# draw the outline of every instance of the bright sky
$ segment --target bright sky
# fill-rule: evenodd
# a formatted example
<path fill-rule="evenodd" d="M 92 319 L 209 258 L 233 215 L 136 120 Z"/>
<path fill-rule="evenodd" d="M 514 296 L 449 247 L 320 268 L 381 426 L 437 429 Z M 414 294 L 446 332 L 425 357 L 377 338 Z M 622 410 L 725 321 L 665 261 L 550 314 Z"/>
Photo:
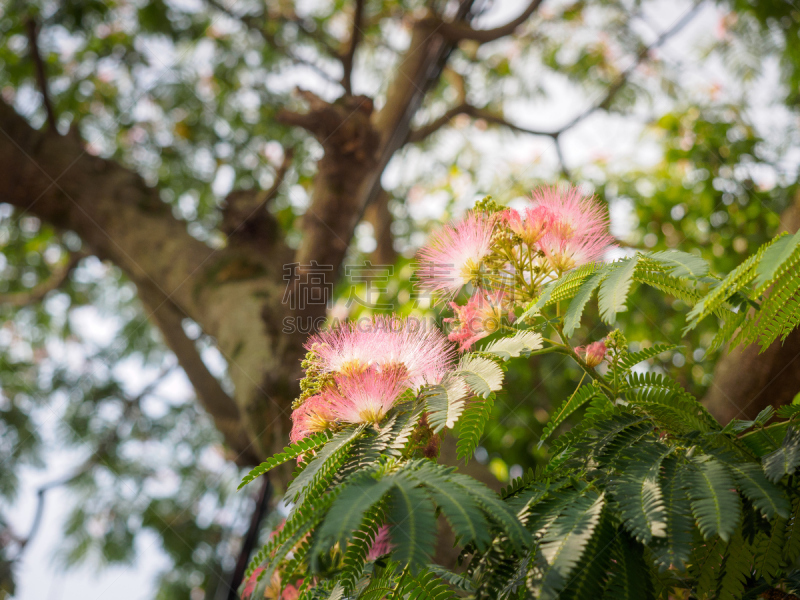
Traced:
<path fill-rule="evenodd" d="M 138 561 L 131 566 L 107 568 L 98 573 L 96 566 L 85 566 L 64 572 L 57 565 L 53 555 L 58 546 L 64 518 L 71 504 L 70 496 L 60 489 L 48 494 L 44 520 L 38 536 L 26 550 L 21 564 L 17 566 L 18 600 L 140 600 L 152 597 L 152 584 L 158 572 L 169 565 L 154 536 L 145 533 L 138 541 Z M 567 165 L 574 167 L 590 161 L 601 153 L 626 162 L 651 162 L 659 157 L 653 145 L 642 144 L 640 136 L 646 115 L 639 119 L 597 113 L 564 136 L 563 142 Z M 558 103 L 541 101 L 531 102 L 520 100 L 507 110 L 507 117 L 518 124 L 547 129 L 555 128 L 594 103 L 597 99 L 561 94 Z M 509 163 L 519 163 L 521 157 L 540 156 L 554 170 L 556 165 L 552 142 L 548 139 L 516 136 L 499 138 L 496 134 L 488 138 L 487 162 L 489 170 L 503 173 Z M 13 512 L 15 530 L 26 531 L 33 516 L 36 486 L 68 473 L 82 457 L 61 451 L 48 454 L 46 471 L 27 471 L 23 479 L 23 488 Z M 707 41 L 719 22 L 718 10 L 710 5 L 703 9 L 693 22 L 659 51 L 659 55 L 673 62 L 685 57 L 687 48 L 702 40 Z M 767 63 L 764 68 L 765 85 L 760 86 L 757 99 L 762 108 L 751 116 L 763 130 L 779 130 L 786 126 L 787 114 L 769 109 L 777 87 L 777 69 Z M 649 10 L 641 30 L 650 40 L 681 17 L 689 7 L 688 1 L 663 0 Z M 684 72 L 689 86 L 696 89 L 698 94 L 706 94 L 710 84 L 719 83 L 724 87 L 724 81 L 717 81 L 718 65 L 689 65 Z M 521 11 L 522 0 L 497 0 L 492 11 L 482 23 L 485 28 L 504 21 Z M 95 314 L 86 314 L 77 325 L 91 339 L 113 334 L 114 325 Z M 160 389 L 161 395 L 182 398 L 191 393 L 188 383 L 182 374 L 175 374 Z M 442 151 L 454 150 L 464 143 L 463 133 L 455 130 L 446 134 Z M 144 374 L 134 366 L 128 366 L 132 391 L 139 388 Z M 389 184 L 401 177 L 400 164 L 394 163 L 385 177 Z M 429 201 L 420 204 L 434 216 L 440 213 L 442 207 Z M 60 416 L 55 412 L 47 427 L 55 427 Z M 408 157 L 411 162 L 423 159 L 412 154 Z M 616 214 L 614 220 L 624 219 L 624 214 Z M 295 85 L 294 81 L 285 81 L 286 86 Z M 553 82 L 554 90 L 561 84 Z"/>

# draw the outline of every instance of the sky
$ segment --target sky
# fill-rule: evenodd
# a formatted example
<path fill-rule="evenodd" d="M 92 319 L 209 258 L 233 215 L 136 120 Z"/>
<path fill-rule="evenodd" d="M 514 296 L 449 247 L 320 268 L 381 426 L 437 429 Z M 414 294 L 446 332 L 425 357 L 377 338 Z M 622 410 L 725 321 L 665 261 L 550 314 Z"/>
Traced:
<path fill-rule="evenodd" d="M 65 516 L 71 503 L 68 493 L 57 488 L 48 494 L 44 519 L 39 534 L 27 549 L 17 570 L 18 600 L 141 600 L 152 597 L 154 578 L 169 564 L 154 535 L 143 534 L 138 541 L 138 561 L 128 566 L 98 569 L 96 564 L 63 571 L 55 557 Z M 609 155 L 623 161 L 650 163 L 659 159 L 655 144 L 643 142 L 641 136 L 647 115 L 632 118 L 598 113 L 564 135 L 563 148 L 568 166 L 574 167 L 590 162 L 600 154 Z M 555 172 L 557 165 L 552 139 L 493 134 L 486 136 L 488 170 L 502 173 L 509 163 L 518 163 L 526 157 L 538 157 Z M 598 99 L 560 94 L 560 103 L 520 100 L 507 109 L 507 118 L 521 125 L 550 129 L 555 128 L 594 103 Z M 35 509 L 35 490 L 41 484 L 68 473 L 82 458 L 77 454 L 54 451 L 47 456 L 47 469 L 28 470 L 23 478 L 22 490 L 12 512 L 16 530 L 27 531 Z M 686 48 L 708 39 L 718 27 L 720 12 L 709 4 L 686 28 L 659 51 L 661 57 L 676 64 L 686 62 Z M 764 130 L 781 130 L 788 116 L 769 108 L 777 89 L 777 67 L 766 64 L 763 73 L 765 84 L 758 88 L 756 102 L 762 107 L 750 116 Z M 658 2 L 648 10 L 641 26 L 643 35 L 653 40 L 659 31 L 681 17 L 689 6 L 688 2 L 666 0 Z M 710 62 L 706 64 L 687 63 L 683 73 L 686 82 L 700 94 L 708 93 L 709 86 L 718 82 L 725 89 L 720 67 Z M 89 311 L 76 324 L 87 339 L 99 339 L 113 334 L 115 323 Z M 523 4 L 522 0 L 498 0 L 480 25 L 486 27 L 501 23 L 519 13 Z M 177 398 L 189 397 L 192 393 L 188 381 L 177 371 L 160 386 L 160 395 Z M 410 152 L 403 163 L 393 162 L 384 177 L 389 187 L 402 180 L 403 170 L 414 164 L 424 167 L 424 155 Z M 429 198 L 411 207 L 416 218 L 434 218 L 443 211 L 444 201 L 438 203 L 435 198 Z M 463 132 L 456 129 L 444 134 L 439 152 L 455 152 L 465 141 Z M 133 393 L 149 375 L 130 364 L 128 377 Z M 623 208 L 611 213 L 618 231 L 624 232 L 625 212 Z M 229 187 L 223 173 L 215 184 L 221 196 Z M 56 410 L 48 426 L 55 427 L 59 416 Z M 292 86 L 297 82 L 289 79 L 274 84 Z M 333 93 L 321 84 L 321 93 Z M 766 182 L 772 175 L 768 173 L 762 176 Z"/>

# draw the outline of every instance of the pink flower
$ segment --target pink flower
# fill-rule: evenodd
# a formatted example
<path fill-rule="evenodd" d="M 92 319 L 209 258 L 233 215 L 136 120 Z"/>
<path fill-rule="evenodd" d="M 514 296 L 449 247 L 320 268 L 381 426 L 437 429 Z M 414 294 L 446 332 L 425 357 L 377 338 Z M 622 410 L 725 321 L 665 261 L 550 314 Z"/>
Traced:
<path fill-rule="evenodd" d="M 599 341 L 590 344 L 584 348 L 580 347 L 575 348 L 576 353 L 584 360 L 589 367 L 596 367 L 604 360 L 607 349 L 604 341 Z"/>
<path fill-rule="evenodd" d="M 305 346 L 309 350 L 313 348 L 317 355 L 320 369 L 326 373 L 345 374 L 361 371 L 373 365 L 383 368 L 402 365 L 405 370 L 409 386 L 416 388 L 422 385 L 439 383 L 454 362 L 454 352 L 444 335 L 434 326 L 423 321 L 412 319 L 402 319 L 395 316 L 375 316 L 371 320 L 346 323 L 340 327 L 314 335 Z"/>
<path fill-rule="evenodd" d="M 331 390 L 326 393 L 332 410 L 338 420 L 349 423 L 379 423 L 390 409 L 396 400 L 407 387 L 407 379 L 405 369 L 400 366 L 382 370 L 372 366 L 365 370 L 346 375 L 340 375 L 335 378 L 339 390 Z"/>
<path fill-rule="evenodd" d="M 487 293 L 477 293 L 470 298 L 465 306 L 460 306 L 454 303 L 450 303 L 456 315 L 452 318 L 444 319 L 445 322 L 453 323 L 454 327 L 449 336 L 450 340 L 458 343 L 461 351 L 469 349 L 476 341 L 493 333 L 498 330 L 505 318 L 509 323 L 514 321 L 514 314 L 510 309 L 508 295 L 502 291 Z"/>
<path fill-rule="evenodd" d="M 331 409 L 328 398 L 323 394 L 317 394 L 306 399 L 298 408 L 293 411 L 291 416 L 293 424 L 290 434 L 290 442 L 294 443 L 314 433 L 326 430 L 335 419 L 334 414 Z"/>
<path fill-rule="evenodd" d="M 538 242 L 550 227 L 553 220 L 553 216 L 550 210 L 544 205 L 535 205 L 537 206 L 527 207 L 522 214 L 518 211 L 513 209 L 508 209 L 501 213 L 501 218 L 508 228 L 520 237 L 525 244 L 531 247 Z"/>
<path fill-rule="evenodd" d="M 465 285 L 474 279 L 479 272 L 481 263 L 491 250 L 493 232 L 496 219 L 481 212 L 471 212 L 461 221 L 444 227 L 435 233 L 429 243 L 418 252 L 417 257 L 420 264 L 417 273 L 422 288 L 442 294 L 446 297 L 453 297 Z"/>
<path fill-rule="evenodd" d="M 243 600 L 248 600 L 255 590 L 258 582 L 257 580 L 260 573 L 266 569 L 263 567 L 257 567 L 253 572 L 249 578 L 242 592 L 242 596 Z"/>
<path fill-rule="evenodd" d="M 373 541 L 366 558 L 367 561 L 373 561 L 382 556 L 389 553 L 393 549 L 394 545 L 391 543 L 390 534 L 390 530 L 388 525 L 384 525 L 379 528 L 378 533 Z"/>
<path fill-rule="evenodd" d="M 602 207 L 591 197 L 583 196 L 578 188 L 543 187 L 533 192 L 534 208 L 542 208 L 550 213 L 552 220 L 546 232 L 538 243 L 539 247 L 548 259 L 554 271 L 563 272 L 573 268 L 600 259 L 613 239 L 608 233 L 608 217 Z"/>

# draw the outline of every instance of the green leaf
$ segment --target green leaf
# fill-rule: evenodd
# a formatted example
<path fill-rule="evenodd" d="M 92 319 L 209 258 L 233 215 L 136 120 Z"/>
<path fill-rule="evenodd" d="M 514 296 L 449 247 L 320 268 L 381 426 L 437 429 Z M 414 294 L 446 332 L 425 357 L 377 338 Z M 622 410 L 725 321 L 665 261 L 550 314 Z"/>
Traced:
<path fill-rule="evenodd" d="M 467 385 L 463 380 L 453 377 L 445 377 L 441 384 L 431 386 L 425 389 L 421 395 L 425 403 L 428 414 L 428 422 L 436 434 L 446 427 L 451 429 L 464 411 L 466 397 L 468 393 Z"/>
<path fill-rule="evenodd" d="M 494 391 L 501 389 L 503 380 L 503 371 L 493 360 L 472 354 L 468 354 L 463 356 L 456 369 L 454 374 L 462 378 L 476 395 L 486 398 Z"/>
<path fill-rule="evenodd" d="M 583 281 L 576 294 L 570 302 L 564 317 L 564 332 L 567 337 L 571 337 L 580 324 L 581 318 L 587 303 L 590 299 L 595 290 L 608 275 L 608 267 L 596 272 Z"/>
<path fill-rule="evenodd" d="M 647 564 L 644 560 L 644 554 L 642 546 L 626 534 L 622 533 L 616 537 L 615 542 L 611 550 L 612 558 L 615 564 L 611 572 L 611 577 L 603 598 L 605 600 L 650 600 L 655 598 Z"/>
<path fill-rule="evenodd" d="M 618 363 L 619 372 L 624 373 L 640 363 L 655 357 L 661 354 L 675 349 L 681 347 L 675 344 L 658 344 L 634 353 L 627 353 L 622 356 Z"/>
<path fill-rule="evenodd" d="M 330 439 L 330 435 L 326 432 L 320 432 L 299 441 L 285 448 L 283 452 L 272 457 L 250 471 L 242 480 L 237 489 L 240 489 L 256 478 L 279 465 L 296 458 L 323 445 Z"/>
<path fill-rule="evenodd" d="M 398 483 L 391 489 L 387 514 L 390 525 L 391 537 L 394 547 L 391 557 L 404 565 L 408 565 L 412 572 L 417 572 L 431 562 L 437 528 L 433 505 L 427 495 L 420 489 L 412 486 L 402 479 L 394 479 Z"/>
<path fill-rule="evenodd" d="M 709 268 L 708 264 L 702 257 L 681 251 L 675 250 L 666 250 L 664 251 L 652 252 L 645 254 L 646 257 L 655 261 L 666 268 L 669 275 L 680 278 L 689 276 L 696 278 L 701 278 L 708 274 Z"/>
<path fill-rule="evenodd" d="M 625 528 L 638 540 L 647 544 L 655 537 L 664 537 L 666 533 L 666 515 L 661 488 L 659 483 L 661 464 L 666 457 L 673 452 L 673 448 L 660 443 L 639 443 L 626 450 L 616 466 L 621 473 L 613 486 L 613 494 L 618 503 Z"/>
<path fill-rule="evenodd" d="M 725 466 L 713 458 L 698 464 L 692 473 L 688 475 L 689 493 L 691 500 L 692 511 L 697 521 L 700 530 L 706 540 L 716 535 L 727 542 L 739 524 L 741 513 L 741 503 L 738 496 L 734 490 L 735 486 L 734 482 Z"/>
<path fill-rule="evenodd" d="M 397 588 L 391 598 L 404 598 L 408 600 L 455 600 L 458 598 L 440 578 L 433 570 L 431 565 L 426 569 L 418 573 L 414 576 L 406 576 Z"/>
<path fill-rule="evenodd" d="M 767 480 L 763 471 L 757 463 L 727 463 L 727 467 L 731 470 L 738 485 L 742 492 L 765 517 L 771 519 L 777 515 L 785 519 L 789 517 L 790 504 L 783 490 Z"/>
<path fill-rule="evenodd" d="M 506 503 L 502 501 L 496 493 L 483 484 L 472 478 L 463 474 L 453 473 L 450 478 L 454 482 L 460 485 L 483 509 L 491 518 L 501 526 L 513 546 L 521 551 L 531 543 L 531 535 L 522 525 L 514 512 Z"/>
<path fill-rule="evenodd" d="M 793 235 L 785 235 L 776 240 L 763 254 L 756 270 L 756 277 L 754 285 L 758 290 L 768 285 L 780 273 L 782 265 L 791 257 L 800 244 L 800 230 Z"/>
<path fill-rule="evenodd" d="M 599 392 L 597 388 L 592 385 L 586 385 L 579 388 L 560 406 L 555 410 L 550 420 L 545 427 L 537 447 L 541 447 L 545 441 L 549 438 L 560 424 L 573 413 L 596 396 Z"/>
<path fill-rule="evenodd" d="M 589 491 L 572 504 L 549 526 L 540 543 L 539 550 L 546 564 L 542 578 L 540 600 L 554 600 L 558 598 L 562 589 L 569 583 L 569 577 L 581 558 L 594 533 L 601 516 L 604 505 L 604 496 L 594 491 Z"/>
<path fill-rule="evenodd" d="M 460 421 L 459 430 L 459 438 L 457 444 L 457 459 L 462 460 L 469 461 L 478 446 L 487 422 L 490 418 L 494 403 L 492 395 L 484 399 L 477 398 L 472 400 L 464 412 L 463 417 Z"/>
<path fill-rule="evenodd" d="M 670 456 L 665 459 L 663 465 L 663 472 L 660 483 L 666 516 L 665 537 L 654 539 L 651 546 L 656 563 L 663 568 L 684 571 L 691 554 L 694 523 L 691 513 L 691 508 L 686 490 L 685 473 L 680 457 Z"/>
<path fill-rule="evenodd" d="M 639 256 L 637 256 L 615 263 L 616 267 L 603 281 L 598 292 L 599 300 L 600 316 L 605 323 L 610 324 L 616 320 L 616 313 L 626 311 L 626 302 Z"/>
<path fill-rule="evenodd" d="M 487 521 L 478 503 L 472 495 L 464 493 L 463 487 L 449 479 L 453 469 L 425 461 L 417 468 L 404 471 L 403 476 L 423 485 L 429 490 L 432 500 L 439 506 L 459 541 L 463 545 L 473 542 L 483 551 L 492 541 Z"/>
<path fill-rule="evenodd" d="M 773 581 L 784 561 L 784 556 L 783 552 L 785 543 L 786 519 L 778 518 L 771 523 L 769 532 L 759 531 L 754 544 L 755 556 L 754 565 L 756 578 L 764 577 L 769 584 Z"/>
<path fill-rule="evenodd" d="M 301 504 L 307 490 L 311 486 L 321 478 L 328 474 L 332 463 L 345 456 L 349 448 L 365 429 L 366 425 L 345 429 L 338 433 L 318 451 L 316 456 L 310 461 L 308 465 L 289 485 L 285 496 L 286 501 Z"/>
<path fill-rule="evenodd" d="M 513 357 L 518 357 L 524 352 L 531 352 L 542 348 L 542 335 L 532 330 L 517 331 L 513 336 L 501 338 L 492 342 L 478 352 L 496 355 L 504 360 L 507 360 Z"/>
<path fill-rule="evenodd" d="M 762 463 L 764 471 L 769 479 L 774 482 L 778 481 L 785 475 L 792 475 L 800 463 L 800 433 L 794 427 L 789 426 L 782 444 L 780 448 L 762 458 Z"/>
<path fill-rule="evenodd" d="M 380 501 L 389 491 L 394 482 L 389 478 L 377 479 L 372 476 L 361 476 L 356 478 L 356 482 L 345 486 L 330 509 L 317 533 L 316 544 L 320 550 L 323 544 L 327 546 L 337 543 L 344 544 L 361 523 L 365 512 Z"/>

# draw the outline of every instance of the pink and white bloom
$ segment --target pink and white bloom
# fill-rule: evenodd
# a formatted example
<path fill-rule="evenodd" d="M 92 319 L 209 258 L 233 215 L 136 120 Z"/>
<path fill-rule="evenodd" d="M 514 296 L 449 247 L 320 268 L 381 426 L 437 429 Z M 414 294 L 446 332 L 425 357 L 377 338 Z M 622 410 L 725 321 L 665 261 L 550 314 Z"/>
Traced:
<path fill-rule="evenodd" d="M 324 394 L 317 394 L 306 399 L 298 408 L 293 411 L 291 416 L 293 424 L 290 434 L 290 442 L 294 443 L 314 433 L 320 432 L 329 428 L 336 418 L 330 406 L 329 398 Z"/>
<path fill-rule="evenodd" d="M 604 360 L 607 350 L 607 348 L 603 340 L 589 344 L 585 347 L 579 347 L 575 348 L 575 352 L 584 360 L 589 367 L 596 367 Z"/>
<path fill-rule="evenodd" d="M 509 323 L 513 322 L 514 316 L 507 293 L 501 291 L 487 293 L 477 293 L 470 298 L 465 306 L 460 306 L 455 303 L 449 303 L 455 314 L 453 318 L 444 319 L 445 322 L 451 323 L 455 326 L 448 336 L 450 340 L 459 344 L 459 349 L 463 351 L 467 350 L 477 341 L 493 333 L 499 329 L 504 320 Z"/>
<path fill-rule="evenodd" d="M 450 297 L 455 296 L 463 286 L 470 282 L 479 274 L 482 261 L 492 250 L 492 237 L 496 218 L 481 212 L 470 212 L 466 218 L 454 224 L 447 225 L 434 234 L 428 244 L 417 253 L 419 264 L 417 271 L 421 288 Z"/>
<path fill-rule="evenodd" d="M 593 197 L 584 196 L 576 187 L 562 188 L 555 187 L 541 187 L 533 193 L 534 208 L 540 208 L 547 211 L 551 216 L 552 220 L 538 245 L 556 272 L 563 272 L 578 266 L 600 259 L 613 240 L 608 231 L 609 220 L 606 213 Z"/>
<path fill-rule="evenodd" d="M 422 385 L 439 383 L 452 366 L 455 353 L 442 332 L 431 323 L 415 319 L 401 319 L 397 317 L 379 315 L 371 319 L 347 323 L 334 329 L 318 333 L 308 341 L 306 348 L 316 352 L 320 369 L 324 372 L 336 374 L 347 374 L 365 370 L 372 365 L 385 369 L 400 365 L 404 366 L 408 385 L 416 389 Z"/>
<path fill-rule="evenodd" d="M 326 392 L 333 413 L 339 421 L 349 423 L 379 423 L 394 404 L 397 399 L 408 386 L 405 370 L 397 367 L 381 370 L 375 367 L 370 367 L 365 370 L 347 375 L 340 375 L 335 378 L 339 390 L 330 390 Z"/>
<path fill-rule="evenodd" d="M 528 206 L 521 212 L 514 209 L 507 209 L 501 213 L 501 218 L 508 228 L 520 237 L 525 244 L 532 248 L 538 242 L 549 229 L 553 221 L 553 216 L 549 208 L 543 205 Z"/>
<path fill-rule="evenodd" d="M 389 553 L 393 548 L 395 546 L 391 543 L 390 530 L 388 525 L 382 525 L 379 529 L 377 534 L 371 545 L 366 558 L 367 561 L 373 561 L 384 555 Z"/>

